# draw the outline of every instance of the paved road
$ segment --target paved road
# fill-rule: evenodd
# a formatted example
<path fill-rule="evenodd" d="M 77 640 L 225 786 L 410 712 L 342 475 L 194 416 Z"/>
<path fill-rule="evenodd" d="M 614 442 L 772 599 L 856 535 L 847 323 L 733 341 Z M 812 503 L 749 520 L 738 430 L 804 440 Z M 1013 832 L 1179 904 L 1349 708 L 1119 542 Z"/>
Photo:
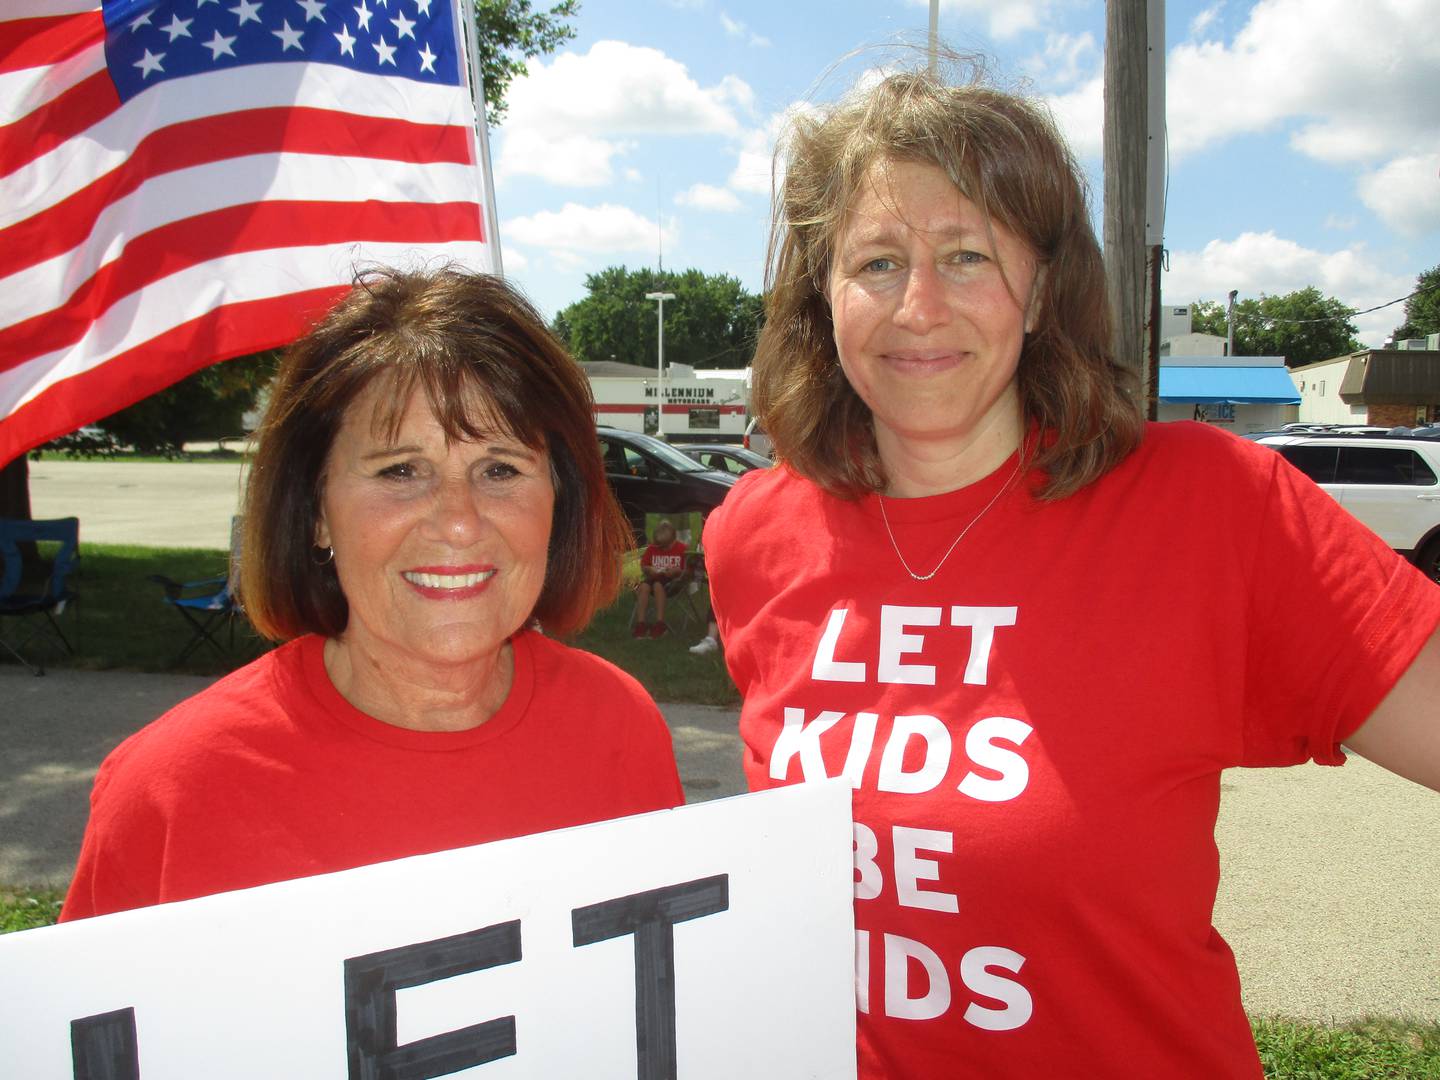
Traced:
<path fill-rule="evenodd" d="M 237 511 L 242 490 L 241 467 L 238 463 L 160 463 L 49 461 L 29 463 L 32 516 L 38 519 L 77 516 L 80 520 L 81 551 L 87 541 L 174 548 L 185 547 L 229 549 L 230 519 Z"/>

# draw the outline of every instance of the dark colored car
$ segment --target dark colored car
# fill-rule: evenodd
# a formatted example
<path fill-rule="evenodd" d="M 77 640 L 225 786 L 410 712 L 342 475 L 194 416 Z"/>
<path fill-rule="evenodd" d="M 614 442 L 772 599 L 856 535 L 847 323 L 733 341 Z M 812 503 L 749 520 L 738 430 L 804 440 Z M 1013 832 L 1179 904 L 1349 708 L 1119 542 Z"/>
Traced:
<path fill-rule="evenodd" d="M 638 538 L 644 537 L 646 513 L 681 514 L 696 512 L 707 514 L 722 502 L 737 479 L 735 474 L 709 469 L 654 436 L 601 426 L 597 431 L 608 482 Z"/>
<path fill-rule="evenodd" d="M 770 458 L 735 444 L 692 443 L 675 446 L 682 452 L 706 467 L 718 471 L 725 471 L 739 475 L 754 469 L 772 467 L 774 463 Z"/>

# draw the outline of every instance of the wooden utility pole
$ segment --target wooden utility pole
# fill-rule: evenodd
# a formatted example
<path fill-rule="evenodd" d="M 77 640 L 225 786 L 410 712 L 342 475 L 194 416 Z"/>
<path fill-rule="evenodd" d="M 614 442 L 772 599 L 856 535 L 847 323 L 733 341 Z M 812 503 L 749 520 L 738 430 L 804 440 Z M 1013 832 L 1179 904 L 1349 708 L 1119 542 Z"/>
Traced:
<path fill-rule="evenodd" d="M 1163 0 L 1106 0 L 1103 241 L 1108 288 L 1115 320 L 1114 350 L 1117 361 L 1137 372 L 1148 416 L 1154 419 L 1158 394 L 1159 278 L 1163 239 L 1164 153 L 1164 33 Z"/>

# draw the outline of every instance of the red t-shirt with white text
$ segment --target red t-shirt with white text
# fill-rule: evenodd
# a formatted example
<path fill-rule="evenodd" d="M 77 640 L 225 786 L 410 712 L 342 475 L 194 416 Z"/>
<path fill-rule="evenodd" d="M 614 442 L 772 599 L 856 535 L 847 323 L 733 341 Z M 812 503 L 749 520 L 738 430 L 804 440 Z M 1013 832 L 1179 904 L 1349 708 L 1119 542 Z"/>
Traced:
<path fill-rule="evenodd" d="M 781 468 L 748 473 L 709 520 L 705 535 L 714 604 L 730 670 L 744 697 L 741 728 L 752 789 L 845 774 L 854 784 L 859 1069 L 862 1078 L 1261 1077 L 1231 951 L 1210 923 L 1220 867 L 1213 835 L 1223 768 L 1342 761 L 1337 743 L 1366 719 L 1440 621 L 1440 591 L 1269 449 L 1190 423 L 1150 426 L 1142 447 L 1101 480 L 1063 501 L 1039 502 L 1021 482 L 977 521 L 932 580 L 915 582 L 900 566 L 874 496 L 850 503 Z M 895 541 L 914 570 L 925 574 L 1010 477 L 1013 461 L 957 493 L 885 503 Z"/>
<path fill-rule="evenodd" d="M 642 555 L 640 564 L 643 571 L 648 570 L 658 574 L 677 575 L 684 569 L 687 547 L 685 543 L 677 539 L 669 545 L 663 547 L 653 543 L 647 546 Z"/>

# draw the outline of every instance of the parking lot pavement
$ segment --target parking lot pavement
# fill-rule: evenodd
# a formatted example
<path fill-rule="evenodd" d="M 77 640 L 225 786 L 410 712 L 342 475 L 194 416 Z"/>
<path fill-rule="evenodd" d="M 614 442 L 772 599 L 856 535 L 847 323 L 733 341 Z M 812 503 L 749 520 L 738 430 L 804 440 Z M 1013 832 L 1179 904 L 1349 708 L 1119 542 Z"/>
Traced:
<path fill-rule="evenodd" d="M 1223 873 L 1214 922 L 1236 953 L 1247 1009 L 1253 1013 L 1319 1020 L 1347 1020 L 1369 1016 L 1410 1017 L 1440 1024 L 1440 796 L 1353 755 L 1343 768 L 1308 766 L 1287 769 L 1231 770 L 1224 775 L 1217 835 Z"/>
<path fill-rule="evenodd" d="M 64 460 L 29 463 L 29 487 L 34 519 L 79 517 L 82 554 L 86 542 L 142 545 L 156 547 L 195 547 L 228 550 L 230 543 L 230 521 L 239 508 L 242 479 L 240 463 L 183 462 L 153 463 Z"/>

